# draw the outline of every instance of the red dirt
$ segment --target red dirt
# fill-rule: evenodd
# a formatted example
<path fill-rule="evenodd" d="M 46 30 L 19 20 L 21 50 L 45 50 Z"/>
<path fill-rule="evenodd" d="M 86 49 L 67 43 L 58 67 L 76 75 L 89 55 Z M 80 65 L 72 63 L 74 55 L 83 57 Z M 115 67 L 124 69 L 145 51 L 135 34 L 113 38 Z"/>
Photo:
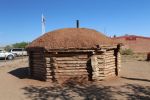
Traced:
<path fill-rule="evenodd" d="M 46 49 L 59 49 L 64 48 L 62 49 L 75 48 L 95 48 L 97 44 L 98 45 L 110 45 L 114 42 L 112 40 L 101 33 L 94 30 L 83 28 L 65 28 L 67 29 L 54 30 L 56 31 L 49 32 L 38 38 L 31 43 L 27 48 L 34 47 L 44 47 Z"/>
<path fill-rule="evenodd" d="M 129 48 L 133 50 L 134 52 L 139 53 L 145 53 L 150 52 L 150 38 L 149 37 L 145 37 L 139 36 L 127 35 L 129 36 L 124 36 L 113 38 L 114 40 L 120 43 L 123 43 L 125 46 L 125 48 Z"/>

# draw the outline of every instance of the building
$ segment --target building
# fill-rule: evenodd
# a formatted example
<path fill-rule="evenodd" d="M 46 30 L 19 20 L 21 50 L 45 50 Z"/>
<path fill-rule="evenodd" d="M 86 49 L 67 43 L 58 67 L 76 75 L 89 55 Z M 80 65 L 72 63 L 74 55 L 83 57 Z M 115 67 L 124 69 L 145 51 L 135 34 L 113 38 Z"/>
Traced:
<path fill-rule="evenodd" d="M 131 49 L 133 52 L 138 53 L 146 53 L 150 52 L 150 37 L 146 37 L 133 35 L 124 35 L 126 36 L 122 36 L 113 38 L 115 41 L 119 43 L 123 43 L 125 45 L 121 48 L 127 49 Z"/>
<path fill-rule="evenodd" d="M 29 63 L 31 76 L 37 79 L 44 80 L 50 80 L 59 82 L 60 81 L 64 81 L 72 79 L 79 80 L 83 80 L 96 81 L 103 80 L 107 78 L 117 76 L 119 73 L 120 65 L 121 67 L 120 60 L 120 55 L 119 51 L 120 49 L 120 45 L 115 44 L 112 40 L 101 33 L 91 29 L 83 28 L 64 28 L 66 29 L 61 29 L 53 31 L 46 33 L 42 36 L 36 39 L 31 43 L 28 45 L 27 49 L 29 56 Z"/>

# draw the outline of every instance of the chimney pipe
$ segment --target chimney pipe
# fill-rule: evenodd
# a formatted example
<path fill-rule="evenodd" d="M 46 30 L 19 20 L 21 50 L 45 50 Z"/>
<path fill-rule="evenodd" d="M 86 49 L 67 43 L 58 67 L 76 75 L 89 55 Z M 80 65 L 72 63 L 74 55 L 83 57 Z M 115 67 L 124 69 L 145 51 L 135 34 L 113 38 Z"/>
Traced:
<path fill-rule="evenodd" d="M 76 20 L 76 27 L 79 28 L 79 20 Z"/>

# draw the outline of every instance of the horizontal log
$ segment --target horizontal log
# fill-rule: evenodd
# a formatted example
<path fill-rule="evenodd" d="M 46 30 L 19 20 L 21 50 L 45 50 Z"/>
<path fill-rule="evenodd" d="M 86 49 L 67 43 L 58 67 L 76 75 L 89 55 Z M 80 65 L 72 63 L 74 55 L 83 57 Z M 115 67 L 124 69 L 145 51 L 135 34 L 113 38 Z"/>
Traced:
<path fill-rule="evenodd" d="M 84 77 L 84 79 L 88 79 L 88 77 L 89 76 L 85 75 L 80 76 L 82 75 L 74 76 L 70 76 L 66 75 L 68 76 L 62 75 L 60 76 L 55 76 L 55 79 L 59 81 L 62 80 L 80 80 L 78 79 L 82 80 Z"/>
<path fill-rule="evenodd" d="M 107 60 L 104 62 L 108 63 L 111 62 L 115 62 L 115 60 L 113 59 L 111 60 Z"/>
<path fill-rule="evenodd" d="M 78 72 L 76 73 L 83 72 L 81 73 L 86 72 L 87 74 L 87 70 L 85 69 L 61 69 L 57 70 L 46 70 L 47 74 L 49 72 L 53 72 L 57 73 L 55 72 L 60 73 L 67 73 L 72 72 L 70 73 L 74 73 Z"/>
<path fill-rule="evenodd" d="M 48 63 L 50 64 L 46 64 L 46 67 L 52 67 L 52 64 Z"/>
<path fill-rule="evenodd" d="M 58 74 L 60 72 L 68 73 L 67 72 L 77 73 L 76 72 L 80 73 L 81 72 L 87 72 L 87 70 L 82 69 L 84 70 L 78 69 L 80 70 L 57 70 Z"/>
<path fill-rule="evenodd" d="M 71 67 L 62 67 L 58 66 L 58 71 L 59 69 L 62 70 L 60 69 L 69 70 L 75 70 L 82 69 L 86 70 L 86 67 L 73 67 L 75 66 Z"/>
<path fill-rule="evenodd" d="M 106 56 L 105 59 L 115 59 L 117 57 L 113 56 Z"/>
<path fill-rule="evenodd" d="M 48 60 L 44 61 L 48 64 L 49 64 L 53 61 L 46 61 Z"/>
<path fill-rule="evenodd" d="M 47 79 L 51 79 L 55 77 L 53 76 L 46 76 Z"/>
<path fill-rule="evenodd" d="M 45 70 L 47 69 L 43 66 L 34 66 L 32 67 L 33 69 L 42 70 L 42 69 Z"/>
<path fill-rule="evenodd" d="M 34 69 L 31 71 L 41 73 L 46 73 L 46 71 L 44 70 L 40 70 Z"/>
<path fill-rule="evenodd" d="M 108 72 L 110 73 L 106 73 L 106 76 L 112 75 L 116 75 L 116 73 L 114 72 Z"/>
<path fill-rule="evenodd" d="M 30 54 L 44 54 L 44 52 L 39 52 L 41 51 L 37 52 L 33 52 Z"/>
<path fill-rule="evenodd" d="M 104 56 L 100 57 L 97 57 L 97 59 L 104 59 L 106 57 Z"/>
<path fill-rule="evenodd" d="M 111 65 L 115 66 L 115 62 L 111 62 L 109 63 L 105 63 L 105 65 L 106 67 L 110 65 L 111 67 Z"/>
<path fill-rule="evenodd" d="M 44 58 L 45 57 L 41 54 L 37 55 L 33 54 L 34 55 L 30 55 L 30 57 L 35 58 L 40 58 L 40 57 Z"/>
<path fill-rule="evenodd" d="M 115 71 L 115 68 L 111 69 L 107 69 L 103 70 L 99 70 L 98 69 L 99 73 L 112 71 Z M 101 71 L 102 71 L 103 72 L 101 72 Z"/>
<path fill-rule="evenodd" d="M 117 67 L 114 66 L 109 66 L 105 67 L 105 69 L 112 69 Z"/>
<path fill-rule="evenodd" d="M 43 63 L 31 63 L 31 66 L 36 66 L 34 67 L 38 66 L 41 67 L 45 67 L 47 66 Z"/>
<path fill-rule="evenodd" d="M 60 61 L 56 63 L 60 64 L 86 64 L 88 62 L 86 61 Z"/>
<path fill-rule="evenodd" d="M 55 70 L 57 68 L 53 67 L 46 67 L 46 70 Z"/>
<path fill-rule="evenodd" d="M 55 73 L 57 71 L 55 70 L 46 70 L 46 73 Z"/>
<path fill-rule="evenodd" d="M 80 57 L 56 57 L 57 62 L 58 61 L 65 60 L 70 60 L 68 61 L 72 60 L 70 61 L 75 60 L 87 60 L 87 58 L 83 57 L 78 58 Z"/>
<path fill-rule="evenodd" d="M 99 78 L 103 78 L 107 75 L 101 74 L 100 74 L 96 77 Z"/>
<path fill-rule="evenodd" d="M 104 67 L 106 68 L 104 69 L 115 68 L 117 67 L 114 65 L 108 65 Z"/>
<path fill-rule="evenodd" d="M 57 64 L 57 66 L 64 67 L 87 67 L 87 65 L 85 64 Z"/>
<path fill-rule="evenodd" d="M 106 52 L 105 55 L 110 54 L 114 54 L 114 51 L 110 52 Z"/>
<path fill-rule="evenodd" d="M 75 76 L 84 75 L 88 76 L 88 73 L 56 73 L 56 75 L 60 76 L 58 75 L 63 76 Z"/>
<path fill-rule="evenodd" d="M 114 50 L 108 50 L 105 52 L 114 52 Z"/>
<path fill-rule="evenodd" d="M 51 73 L 53 72 L 49 73 L 47 71 L 46 76 L 54 76 L 55 74 L 56 73 Z"/>
<path fill-rule="evenodd" d="M 49 57 L 45 57 L 46 60 L 51 60 L 51 58 Z"/>
<path fill-rule="evenodd" d="M 44 72 L 33 71 L 33 75 L 36 76 L 42 77 L 46 75 Z"/>
<path fill-rule="evenodd" d="M 108 71 L 104 71 L 105 75 L 107 75 L 109 73 L 115 73 L 115 70 L 110 70 Z"/>
<path fill-rule="evenodd" d="M 86 76 L 55 76 L 53 77 L 47 77 L 47 79 L 51 79 L 55 78 L 55 80 L 61 81 L 62 80 L 66 80 L 71 79 L 75 80 L 73 79 L 77 80 L 81 79 L 82 81 L 83 78 L 87 80 L 89 78 Z"/>
<path fill-rule="evenodd" d="M 31 62 L 34 63 L 45 63 L 45 60 L 32 59 Z"/>
<path fill-rule="evenodd" d="M 63 59 L 61 60 L 55 60 L 55 62 L 68 61 L 88 61 L 88 59 L 71 59 L 65 60 L 67 59 Z"/>
<path fill-rule="evenodd" d="M 98 61 L 96 63 L 98 62 L 98 64 L 102 64 L 106 62 L 103 61 Z"/>

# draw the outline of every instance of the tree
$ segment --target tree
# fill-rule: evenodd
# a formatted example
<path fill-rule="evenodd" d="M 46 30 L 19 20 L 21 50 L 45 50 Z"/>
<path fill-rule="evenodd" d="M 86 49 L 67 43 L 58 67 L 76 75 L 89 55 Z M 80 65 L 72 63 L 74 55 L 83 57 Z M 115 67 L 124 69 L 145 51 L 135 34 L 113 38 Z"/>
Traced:
<path fill-rule="evenodd" d="M 24 48 L 30 43 L 26 42 L 21 42 L 19 43 L 15 43 L 11 45 L 6 45 L 4 49 L 7 51 L 8 51 L 13 48 Z"/>
<path fill-rule="evenodd" d="M 14 49 L 15 48 L 24 48 L 29 44 L 26 42 L 19 42 L 21 43 L 16 43 L 12 45 Z"/>

